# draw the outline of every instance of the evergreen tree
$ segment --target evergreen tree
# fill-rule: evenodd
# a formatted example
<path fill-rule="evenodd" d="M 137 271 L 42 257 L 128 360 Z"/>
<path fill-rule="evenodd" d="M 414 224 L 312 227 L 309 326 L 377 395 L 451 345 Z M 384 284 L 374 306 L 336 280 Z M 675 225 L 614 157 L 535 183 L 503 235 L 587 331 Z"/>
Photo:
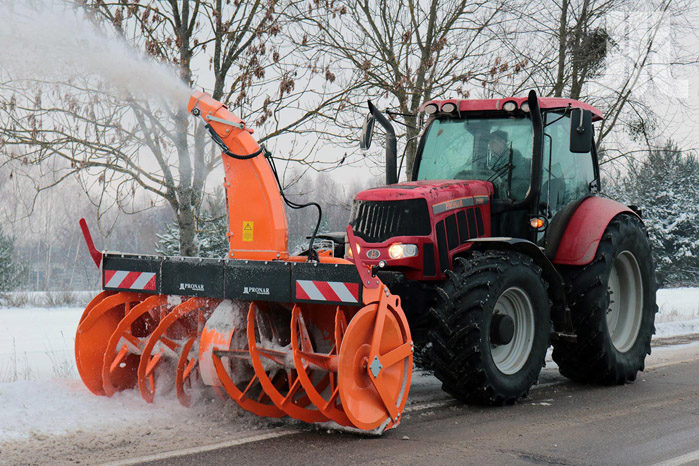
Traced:
<path fill-rule="evenodd" d="M 691 285 L 699 284 L 699 161 L 694 153 L 683 153 L 674 143 L 670 142 L 663 149 L 650 151 L 644 162 L 630 167 L 629 172 L 617 184 L 613 184 L 608 190 L 609 194 L 624 203 L 637 205 L 642 211 L 644 221 L 654 248 L 654 254 L 657 264 L 657 274 L 659 285 L 666 286 Z"/>
<path fill-rule="evenodd" d="M 200 257 L 223 258 L 227 257 L 229 245 L 227 236 L 228 230 L 228 222 L 225 195 L 222 189 L 218 189 L 207 201 L 207 204 L 197 219 L 197 226 L 195 232 L 195 240 L 198 246 Z M 156 235 L 159 240 L 156 246 L 156 253 L 171 256 L 176 256 L 180 254 L 179 224 L 175 221 L 167 225 L 165 233 Z"/>
<path fill-rule="evenodd" d="M 16 263 L 13 258 L 14 250 L 14 238 L 5 235 L 0 225 L 0 293 L 11 291 L 17 288 L 21 282 L 24 269 L 21 265 Z"/>

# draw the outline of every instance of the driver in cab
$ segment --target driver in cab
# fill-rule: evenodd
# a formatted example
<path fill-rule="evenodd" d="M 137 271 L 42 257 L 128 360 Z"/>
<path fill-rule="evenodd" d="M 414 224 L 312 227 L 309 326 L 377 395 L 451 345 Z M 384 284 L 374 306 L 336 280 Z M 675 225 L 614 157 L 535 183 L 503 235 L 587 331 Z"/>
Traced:
<path fill-rule="evenodd" d="M 507 190 L 509 172 L 510 156 L 512 161 L 512 182 L 509 197 L 516 200 L 520 200 L 524 198 L 529 187 L 530 181 L 530 160 L 522 156 L 520 151 L 512 148 L 512 144 L 509 140 L 508 134 L 502 130 L 497 130 L 490 133 L 488 141 L 489 152 L 488 165 L 492 171 L 494 177 L 500 179 L 501 187 Z"/>

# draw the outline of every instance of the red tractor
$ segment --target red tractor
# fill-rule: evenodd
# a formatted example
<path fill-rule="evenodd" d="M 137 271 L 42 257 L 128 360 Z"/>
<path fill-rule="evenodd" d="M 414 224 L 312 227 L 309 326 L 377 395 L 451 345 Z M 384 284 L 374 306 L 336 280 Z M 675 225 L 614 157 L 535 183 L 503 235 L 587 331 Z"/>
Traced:
<path fill-rule="evenodd" d="M 347 256 L 379 271 L 377 276 L 400 298 L 416 344 L 416 361 L 433 369 L 445 391 L 466 402 L 507 405 L 526 395 L 538 378 L 549 345 L 553 343 L 553 358 L 563 375 L 575 381 L 619 385 L 635 379 L 649 351 L 656 310 L 656 281 L 650 243 L 639 210 L 600 196 L 598 158 L 593 139 L 593 122 L 604 118 L 598 109 L 578 101 L 561 98 L 538 98 L 533 90 L 528 97 L 481 100 L 432 100 L 418 109 L 427 116 L 410 181 L 397 184 L 395 137 L 391 124 L 372 104 L 363 129 L 361 147 L 369 148 L 375 120 L 387 130 L 387 185 L 357 194 L 349 222 L 357 243 L 348 250 Z"/>

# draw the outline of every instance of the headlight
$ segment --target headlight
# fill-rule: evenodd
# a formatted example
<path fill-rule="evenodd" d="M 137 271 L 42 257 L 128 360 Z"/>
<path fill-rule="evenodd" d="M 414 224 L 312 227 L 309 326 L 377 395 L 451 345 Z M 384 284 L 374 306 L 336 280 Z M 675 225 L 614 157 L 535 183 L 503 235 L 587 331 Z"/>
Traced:
<path fill-rule="evenodd" d="M 427 115 L 431 115 L 435 113 L 439 110 L 437 105 L 433 103 L 432 103 L 428 105 L 427 105 L 424 110 Z"/>
<path fill-rule="evenodd" d="M 348 240 L 346 240 L 345 245 L 345 256 L 351 259 L 353 258 L 353 253 L 352 249 Z M 356 247 L 358 252 L 360 252 L 361 248 L 359 244 L 357 244 Z"/>
<path fill-rule="evenodd" d="M 527 103 L 526 101 L 521 104 L 520 109 L 524 112 L 529 112 L 530 108 L 529 107 L 528 101 Z"/>
<path fill-rule="evenodd" d="M 503 106 L 503 109 L 508 112 L 513 112 L 515 109 L 516 111 L 517 106 L 516 102 L 512 101 L 507 101 L 509 102 L 505 102 Z"/>
<path fill-rule="evenodd" d="M 418 249 L 417 245 L 413 244 L 407 244 L 395 243 L 390 246 L 388 250 L 389 256 L 393 259 L 399 259 L 409 257 L 414 257 L 418 255 Z"/>
<path fill-rule="evenodd" d="M 442 112 L 448 113 L 452 113 L 456 111 L 456 106 L 455 104 L 451 102 L 447 102 L 441 107 Z"/>

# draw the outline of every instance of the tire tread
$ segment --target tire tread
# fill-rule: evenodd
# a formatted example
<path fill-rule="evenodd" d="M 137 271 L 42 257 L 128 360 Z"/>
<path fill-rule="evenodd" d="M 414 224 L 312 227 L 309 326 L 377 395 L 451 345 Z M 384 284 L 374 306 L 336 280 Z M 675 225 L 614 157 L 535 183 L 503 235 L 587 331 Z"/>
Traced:
<path fill-rule="evenodd" d="M 483 252 L 472 252 L 468 258 L 456 258 L 454 268 L 438 292 L 438 304 L 430 309 L 434 324 L 429 333 L 431 344 L 430 360 L 436 377 L 441 381 L 443 390 L 451 395 L 468 403 L 495 405 L 510 404 L 527 395 L 531 384 L 535 383 L 539 371 L 528 386 L 514 393 L 498 393 L 483 366 L 481 348 L 483 314 L 494 298 L 491 294 L 494 284 L 498 284 L 505 270 L 514 266 L 523 266 L 533 270 L 545 294 L 550 310 L 551 302 L 547 293 L 548 285 L 542 277 L 540 268 L 527 256 L 517 253 L 501 251 L 485 251 Z M 544 364 L 545 350 L 537 363 L 540 370 Z M 545 344 L 548 345 L 548 333 Z"/>
<path fill-rule="evenodd" d="M 650 354 L 651 336 L 655 333 L 654 316 L 657 311 L 657 306 L 654 300 L 656 288 L 654 272 L 655 268 L 645 227 L 637 218 L 629 215 L 620 215 L 612 220 L 603 234 L 594 259 L 590 264 L 580 267 L 565 267 L 560 269 L 567 284 L 568 299 L 577 335 L 577 342 L 561 341 L 554 342 L 553 359 L 558 364 L 560 373 L 569 379 L 584 383 L 594 383 L 611 385 L 626 383 L 635 380 L 638 370 L 643 370 L 645 354 Z M 652 303 L 646 302 L 649 296 L 644 296 L 644 313 L 652 312 L 652 317 L 642 319 L 637 342 L 630 351 L 640 346 L 642 353 L 630 358 L 621 358 L 608 337 L 606 327 L 606 313 L 609 306 L 609 297 L 606 286 L 613 263 L 622 239 L 635 235 L 639 243 L 638 250 L 642 252 L 641 256 L 634 254 L 643 273 L 651 273 L 646 277 L 651 288 Z"/>

